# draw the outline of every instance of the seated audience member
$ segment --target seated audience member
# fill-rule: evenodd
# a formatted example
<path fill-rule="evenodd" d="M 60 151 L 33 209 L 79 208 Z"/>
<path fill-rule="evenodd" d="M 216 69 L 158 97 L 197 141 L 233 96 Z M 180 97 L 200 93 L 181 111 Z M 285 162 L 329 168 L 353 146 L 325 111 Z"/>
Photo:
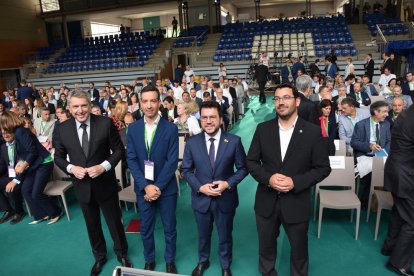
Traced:
<path fill-rule="evenodd" d="M 40 120 L 41 116 L 41 108 L 44 107 L 44 104 L 42 100 L 40 99 L 35 99 L 33 102 L 33 110 L 32 119 L 34 122 L 38 120 Z"/>
<path fill-rule="evenodd" d="M 64 109 L 68 108 L 67 107 L 68 102 L 67 99 L 67 95 L 65 93 L 61 93 L 59 97 L 59 100 L 57 102 L 57 107 L 62 107 Z"/>
<path fill-rule="evenodd" d="M 0 104 L 0 117 L 2 115 L 5 110 L 5 107 L 3 103 L 1 101 Z"/>
<path fill-rule="evenodd" d="M 174 87 L 172 88 L 174 92 L 174 99 L 176 99 L 180 101 L 183 99 L 181 97 L 184 90 L 179 84 L 179 81 L 178 80 L 174 80 Z"/>
<path fill-rule="evenodd" d="M 33 118 L 33 110 L 34 106 L 33 105 L 33 101 L 31 99 L 27 98 L 26 98 L 24 103 L 25 103 L 26 108 L 28 117 Z"/>
<path fill-rule="evenodd" d="M 165 108 L 165 113 L 163 117 L 167 119 L 168 121 L 173 122 L 175 118 L 179 117 L 178 116 L 177 107 L 174 102 L 174 99 L 170 96 L 166 96 L 163 101 L 163 105 Z"/>
<path fill-rule="evenodd" d="M 195 135 L 201 132 L 201 129 L 199 123 L 196 118 L 196 117 L 192 115 L 189 111 L 189 104 L 187 103 L 182 102 L 177 105 L 177 111 L 178 117 L 174 119 L 174 124 L 176 124 L 177 125 L 179 134 L 189 135 L 190 136 Z"/>
<path fill-rule="evenodd" d="M 391 73 L 389 69 L 390 68 L 385 67 L 384 69 L 384 73 L 382 74 L 381 75 L 379 80 L 378 83 L 382 88 L 386 86 L 391 79 L 396 79 L 396 75 Z"/>
<path fill-rule="evenodd" d="M 365 156 L 373 156 L 378 152 L 383 149 L 388 153 L 390 152 L 391 136 L 390 126 L 389 122 L 385 120 L 388 115 L 388 104 L 383 101 L 377 101 L 370 106 L 370 112 L 371 116 L 356 123 L 351 140 L 351 145 L 353 149 L 354 155 L 357 159 L 357 163 L 359 161 L 358 157 Z M 361 202 L 362 208 L 371 208 L 367 206 L 371 181 L 371 173 L 361 177 L 360 181 L 362 189 Z"/>
<path fill-rule="evenodd" d="M 403 100 L 404 104 L 404 109 L 406 109 L 413 104 L 411 97 L 407 95 L 403 95 L 402 92 L 402 90 L 400 86 L 395 86 L 392 92 L 392 95 L 386 98 L 385 101 L 389 106 L 390 110 L 392 107 L 392 102 L 394 98 L 400 98 Z"/>
<path fill-rule="evenodd" d="M 370 117 L 370 110 L 357 108 L 357 102 L 352 98 L 348 97 L 341 100 L 342 115 L 340 115 L 338 119 L 338 123 L 339 139 L 346 141 L 347 151 L 349 148 L 355 124 L 362 120 Z"/>
<path fill-rule="evenodd" d="M 92 114 L 102 116 L 102 113 L 100 107 L 97 105 L 92 105 L 91 110 L 91 112 Z"/>
<path fill-rule="evenodd" d="M 392 100 L 392 107 L 389 112 L 388 117 L 386 118 L 390 124 L 391 129 L 393 128 L 394 122 L 398 117 L 404 109 L 404 102 L 402 98 L 401 97 L 397 97 Z"/>
<path fill-rule="evenodd" d="M 13 181 L 9 182 L 8 189 L 13 190 L 17 185 L 21 185 L 21 191 L 35 219 L 30 224 L 36 224 L 49 219 L 48 224 L 52 224 L 58 221 L 63 214 L 60 208 L 47 196 L 43 192 L 53 170 L 53 159 L 47 150 L 43 147 L 32 133 L 27 129 L 23 127 L 24 122 L 11 112 L 5 112 L 0 118 L 0 123 L 3 139 L 10 144 L 14 143 L 13 157 L 8 160 L 15 160 L 16 164 L 13 163 L 14 171 L 9 170 L 15 177 Z"/>
<path fill-rule="evenodd" d="M 21 190 L 21 185 L 16 185 L 22 181 L 22 176 L 18 176 L 9 170 L 9 166 L 14 167 L 17 162 L 17 156 L 14 149 L 14 137 L 11 137 L 12 135 L 4 133 L 2 138 L 7 142 L 1 145 L 0 164 L 0 212 L 4 212 L 0 220 L 0 224 L 1 224 L 10 220 L 10 224 L 14 225 L 22 220 L 26 214 L 25 213 L 23 207 L 23 200 Z M 15 183 L 13 188 L 13 182 Z"/>
<path fill-rule="evenodd" d="M 211 93 L 207 91 L 206 90 L 203 94 L 203 102 L 210 101 L 212 100 Z"/>
<path fill-rule="evenodd" d="M 49 97 L 46 95 L 44 95 L 43 97 L 42 95 L 42 99 L 45 106 L 46 107 L 49 109 L 50 113 L 50 114 L 54 115 L 56 113 L 56 109 L 54 104 L 50 103 L 49 102 Z"/>
<path fill-rule="evenodd" d="M 130 96 L 130 100 L 128 108 L 128 112 L 131 113 L 135 120 L 139 120 L 142 116 L 142 114 L 140 110 L 140 105 L 138 95 L 137 93 L 131 93 Z"/>
<path fill-rule="evenodd" d="M 311 94 L 309 99 L 313 102 L 319 105 L 320 101 L 327 98 L 328 97 L 332 98 L 331 92 L 327 86 L 320 86 L 317 94 Z"/>
<path fill-rule="evenodd" d="M 190 96 L 189 92 L 185 91 L 183 92 L 181 97 L 183 102 L 187 103 L 190 102 Z"/>
<path fill-rule="evenodd" d="M 22 118 L 26 117 L 30 119 L 31 119 L 30 115 L 28 114 L 26 105 L 24 103 L 20 102 L 19 102 L 16 107 L 18 114 L 19 117 Z"/>
<path fill-rule="evenodd" d="M 375 87 L 375 85 L 370 82 L 370 77 L 368 75 L 364 75 L 362 78 L 363 88 L 362 86 L 363 91 L 367 93 L 369 97 L 370 96 L 378 96 L 379 94 Z"/>
<path fill-rule="evenodd" d="M 50 147 L 53 139 L 53 132 L 55 124 L 55 121 L 50 119 L 50 112 L 48 108 L 44 106 L 41 110 L 41 120 L 38 120 L 34 122 L 34 127 L 36 131 L 39 141 L 47 150 Z"/>
<path fill-rule="evenodd" d="M 37 136 L 37 134 L 35 128 L 33 127 L 33 123 L 29 118 L 25 117 L 22 117 L 24 118 L 20 118 L 23 120 L 24 124 L 23 126 L 28 129 L 36 136 Z"/>
<path fill-rule="evenodd" d="M 335 149 L 334 140 L 337 139 L 337 125 L 335 116 L 335 112 L 333 110 L 333 106 L 332 102 L 328 99 L 324 99 L 320 101 L 319 106 L 319 111 L 320 117 L 319 117 L 322 136 L 328 140 L 329 154 L 331 156 L 335 155 Z"/>
<path fill-rule="evenodd" d="M 341 84 L 337 87 L 338 95 L 332 97 L 332 102 L 336 105 L 338 105 L 342 99 L 348 96 L 346 90 L 346 86 L 345 84 Z"/>
<path fill-rule="evenodd" d="M 107 115 L 109 111 L 109 106 L 110 102 L 114 99 L 109 95 L 108 91 L 103 90 L 102 92 L 101 99 L 99 101 L 99 106 L 103 115 L 107 116 Z"/>
<path fill-rule="evenodd" d="M 215 91 L 216 98 L 215 99 L 219 104 L 220 105 L 223 116 L 223 120 L 224 124 L 223 127 L 223 131 L 227 131 L 230 121 L 228 113 L 228 110 L 230 107 L 229 101 L 227 97 L 223 96 L 223 91 L 219 86 Z"/>
<path fill-rule="evenodd" d="M 189 93 L 190 97 L 190 100 L 195 102 L 198 106 L 202 103 L 202 99 L 198 97 L 197 98 L 197 93 L 195 88 L 191 88 Z"/>
<path fill-rule="evenodd" d="M 129 125 L 136 121 L 132 113 L 128 112 L 127 111 L 124 118 L 125 128 L 120 131 L 120 136 L 123 143 L 124 147 L 126 147 L 126 137 L 128 130 Z"/>
<path fill-rule="evenodd" d="M 358 108 L 361 105 L 368 106 L 372 103 L 371 102 L 370 98 L 366 92 L 362 91 L 361 87 L 361 83 L 357 82 L 355 82 L 354 87 L 354 93 L 349 93 L 349 96 L 353 98 L 358 104 Z"/>
<path fill-rule="evenodd" d="M 120 101 L 118 102 L 117 102 L 111 112 L 111 117 L 113 122 L 115 126 L 118 131 L 119 132 L 125 128 L 124 118 L 128 111 L 128 105 L 126 102 Z"/>
<path fill-rule="evenodd" d="M 413 72 L 407 72 L 406 74 L 406 78 L 407 82 L 406 82 L 402 85 L 403 93 L 403 94 L 411 97 L 414 102 L 414 76 Z"/>
<path fill-rule="evenodd" d="M 381 90 L 381 95 L 385 96 L 383 97 L 388 97 L 393 94 L 393 91 L 397 83 L 395 78 L 391 78 L 393 79 L 390 79 L 387 85 L 388 86 L 383 87 L 382 92 Z"/>

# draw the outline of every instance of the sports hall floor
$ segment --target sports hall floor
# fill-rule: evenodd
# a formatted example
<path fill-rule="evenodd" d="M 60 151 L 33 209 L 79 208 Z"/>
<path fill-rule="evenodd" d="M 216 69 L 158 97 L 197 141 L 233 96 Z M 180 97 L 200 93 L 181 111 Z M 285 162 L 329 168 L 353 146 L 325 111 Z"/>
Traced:
<path fill-rule="evenodd" d="M 69 191 L 68 197 L 72 221 L 68 222 L 65 216 L 53 226 L 43 223 L 36 225 L 27 225 L 32 220 L 27 217 L 20 223 L 14 226 L 7 223 L 0 225 L 0 275 L 8 276 L 45 275 L 61 276 L 68 275 L 89 275 L 94 260 L 91 251 L 83 218 L 74 196 L 73 191 Z M 365 222 L 366 212 L 362 212 L 359 235 L 359 240 L 354 240 L 355 224 L 349 222 L 349 211 L 328 210 L 324 211 L 321 238 L 317 239 L 317 225 L 312 219 L 309 231 L 309 248 L 310 262 L 309 275 L 321 276 L 380 275 L 394 275 L 385 268 L 387 257 L 380 255 L 380 249 L 386 234 L 389 212 L 383 212 L 378 241 L 373 240 L 374 231 L 375 213 L 371 218 L 369 224 Z M 255 191 L 257 184 L 249 175 L 239 186 L 240 204 L 236 213 L 233 236 L 234 240 L 232 272 L 237 276 L 258 276 L 258 242 L 253 208 Z M 177 228 L 178 232 L 176 264 L 180 274 L 189 275 L 197 262 L 197 231 L 190 203 L 190 189 L 181 183 L 181 195 L 178 200 L 177 214 Z M 266 105 L 259 105 L 257 96 L 253 98 L 244 119 L 235 126 L 231 132 L 242 137 L 244 146 L 247 153 L 256 124 L 274 117 L 272 102 L 269 97 Z M 283 230 L 278 239 L 278 258 L 276 264 L 279 275 L 289 275 L 289 242 Z M 135 267 L 143 268 L 144 264 L 142 243 L 139 234 L 127 234 L 129 246 L 129 256 Z M 158 219 L 156 230 L 156 270 L 165 271 L 165 265 L 163 257 L 164 240 L 161 222 Z M 104 227 L 108 250 L 108 261 L 101 275 L 112 275 L 113 270 L 118 263 L 112 249 L 112 242 L 106 227 Z M 217 252 L 217 236 L 213 233 L 211 265 L 204 275 L 209 276 L 221 275 Z M 124 218 L 126 225 L 133 218 L 138 218 L 131 207 L 127 213 L 123 207 Z"/>

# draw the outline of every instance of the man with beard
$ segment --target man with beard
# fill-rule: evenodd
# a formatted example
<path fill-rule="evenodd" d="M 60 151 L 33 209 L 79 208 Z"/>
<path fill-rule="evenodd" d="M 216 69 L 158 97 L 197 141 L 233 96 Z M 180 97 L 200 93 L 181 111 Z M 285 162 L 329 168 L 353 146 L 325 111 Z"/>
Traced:
<path fill-rule="evenodd" d="M 306 121 L 298 116 L 298 107 L 301 101 L 299 93 L 295 87 L 289 84 L 283 84 L 276 87 L 273 100 L 278 118 L 259 124 L 254 135 L 247 157 L 247 166 L 250 173 L 258 182 L 255 204 L 256 221 L 259 239 L 259 270 L 262 275 L 273 276 L 277 275 L 275 267 L 277 245 L 275 241 L 280 231 L 280 226 L 283 225 L 291 246 L 290 275 L 308 275 L 308 240 L 307 236 L 310 213 L 310 188 L 320 182 L 328 176 L 331 170 L 328 154 L 328 147 L 321 134 L 320 127 Z"/>

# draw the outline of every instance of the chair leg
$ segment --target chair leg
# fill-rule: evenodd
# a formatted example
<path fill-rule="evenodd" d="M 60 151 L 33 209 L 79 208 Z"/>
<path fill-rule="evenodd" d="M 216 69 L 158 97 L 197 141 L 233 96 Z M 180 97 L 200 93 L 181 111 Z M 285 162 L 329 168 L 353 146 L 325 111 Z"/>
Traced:
<path fill-rule="evenodd" d="M 374 240 L 377 240 L 379 228 L 380 220 L 381 216 L 382 208 L 380 208 L 378 207 L 376 220 L 375 231 L 374 236 Z"/>
<path fill-rule="evenodd" d="M 358 240 L 359 227 L 360 217 L 360 207 L 361 209 L 360 205 L 358 208 L 357 206 L 357 212 L 356 225 L 356 229 L 355 240 Z"/>
<path fill-rule="evenodd" d="M 64 193 L 63 193 L 60 195 L 62 200 L 63 204 L 66 214 L 68 221 L 70 221 L 70 216 L 67 205 L 66 199 Z"/>
<path fill-rule="evenodd" d="M 320 206 L 319 209 L 319 213 L 318 228 L 318 239 L 320 238 L 321 226 L 322 218 L 323 210 L 323 206 Z"/>
<path fill-rule="evenodd" d="M 135 213 L 137 213 L 137 204 L 134 202 L 133 202 Z"/>
<path fill-rule="evenodd" d="M 126 201 L 124 201 L 124 206 L 125 204 L 126 211 L 128 211 L 128 206 Z"/>
<path fill-rule="evenodd" d="M 367 215 L 366 222 L 369 222 L 370 212 L 371 208 L 370 207 L 372 203 L 373 192 L 371 191 L 370 191 L 368 204 L 367 211 Z"/>
<path fill-rule="evenodd" d="M 352 208 L 351 211 L 350 221 L 352 224 L 353 220 L 354 211 Z"/>
<path fill-rule="evenodd" d="M 24 200 L 25 204 L 29 217 L 33 216 L 31 215 L 31 211 L 28 204 L 27 204 L 26 200 Z"/>
<path fill-rule="evenodd" d="M 314 204 L 314 221 L 316 221 L 316 214 L 317 206 L 318 202 L 317 202 L 319 190 L 318 188 L 315 188 Z"/>

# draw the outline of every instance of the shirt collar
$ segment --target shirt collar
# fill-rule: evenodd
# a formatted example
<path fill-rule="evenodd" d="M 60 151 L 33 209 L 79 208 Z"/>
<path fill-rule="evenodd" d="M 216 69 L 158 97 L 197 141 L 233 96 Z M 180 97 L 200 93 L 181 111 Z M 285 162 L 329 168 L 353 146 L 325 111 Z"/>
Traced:
<path fill-rule="evenodd" d="M 88 118 L 84 123 L 86 124 L 86 125 L 90 127 L 90 114 Z M 76 120 L 75 119 L 77 129 L 78 129 L 80 128 L 82 123 Z"/>
<path fill-rule="evenodd" d="M 7 146 L 10 147 L 14 145 L 15 143 L 14 139 L 11 143 L 7 142 L 6 143 Z"/>
<path fill-rule="evenodd" d="M 221 130 L 220 128 L 214 136 L 211 136 L 205 132 L 204 131 L 206 143 L 207 141 L 208 143 L 210 138 L 214 138 L 216 140 L 214 141 L 219 141 L 219 140 L 221 136 Z"/>
<path fill-rule="evenodd" d="M 159 122 L 161 117 L 160 116 L 159 114 L 156 119 L 152 124 L 152 126 L 154 126 L 158 125 Z M 147 124 L 147 119 L 145 115 L 144 117 L 144 122 L 146 126 Z"/>
<path fill-rule="evenodd" d="M 294 129 L 295 126 L 297 122 L 299 116 L 297 115 L 296 114 L 296 118 L 294 122 L 291 127 L 290 127 L 286 129 L 284 129 L 281 125 L 279 120 L 278 119 L 279 129 L 283 131 L 287 131 L 293 129 Z"/>

